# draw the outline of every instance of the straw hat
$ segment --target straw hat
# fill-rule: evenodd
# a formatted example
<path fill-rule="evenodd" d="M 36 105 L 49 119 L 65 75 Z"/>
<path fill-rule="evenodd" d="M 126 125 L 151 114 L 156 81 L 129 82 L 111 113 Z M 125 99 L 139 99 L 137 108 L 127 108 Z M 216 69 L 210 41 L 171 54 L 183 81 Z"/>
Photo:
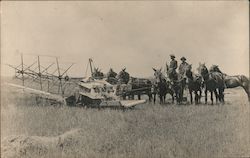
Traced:
<path fill-rule="evenodd" d="M 185 61 L 186 59 L 187 58 L 184 57 L 180 58 L 180 60 Z"/>
<path fill-rule="evenodd" d="M 171 59 L 172 58 L 175 58 L 175 55 L 174 54 L 170 54 Z"/>

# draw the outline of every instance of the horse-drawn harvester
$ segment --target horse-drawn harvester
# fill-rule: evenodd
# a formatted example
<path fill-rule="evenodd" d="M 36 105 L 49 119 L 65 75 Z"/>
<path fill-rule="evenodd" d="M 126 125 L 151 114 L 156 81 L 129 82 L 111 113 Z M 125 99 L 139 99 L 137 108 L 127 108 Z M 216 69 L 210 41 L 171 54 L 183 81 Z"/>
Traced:
<path fill-rule="evenodd" d="M 118 84 L 117 87 L 117 95 L 121 96 L 124 99 L 128 98 L 130 99 L 134 99 L 134 96 L 137 96 L 140 101 L 142 95 L 148 95 L 149 99 L 150 102 L 152 98 L 152 95 L 155 93 L 153 87 L 152 81 L 151 81 L 148 79 L 138 78 L 130 77 L 130 79 L 128 83 L 126 84 Z"/>
<path fill-rule="evenodd" d="M 36 61 L 30 65 L 24 65 L 23 55 L 21 53 L 21 64 L 18 66 L 8 65 L 15 70 L 15 78 L 22 80 L 22 85 L 19 84 L 7 83 L 5 85 L 13 89 L 33 96 L 37 99 L 49 100 L 53 103 L 65 104 L 69 106 L 79 106 L 96 107 L 100 108 L 104 107 L 127 108 L 133 107 L 139 104 L 145 103 L 145 100 L 122 100 L 118 92 L 117 94 L 117 85 L 112 85 L 106 81 L 105 77 L 98 78 L 98 75 L 95 74 L 97 69 L 95 67 L 95 73 L 93 70 L 92 59 L 89 60 L 91 71 L 91 77 L 83 78 L 72 78 L 67 75 L 67 71 L 71 68 L 73 64 L 72 64 L 64 70 L 60 68 L 58 59 L 56 56 L 56 70 L 49 72 L 52 68 L 53 63 L 46 67 L 41 65 L 40 56 L 38 56 Z M 57 75 L 54 74 L 57 72 Z"/>

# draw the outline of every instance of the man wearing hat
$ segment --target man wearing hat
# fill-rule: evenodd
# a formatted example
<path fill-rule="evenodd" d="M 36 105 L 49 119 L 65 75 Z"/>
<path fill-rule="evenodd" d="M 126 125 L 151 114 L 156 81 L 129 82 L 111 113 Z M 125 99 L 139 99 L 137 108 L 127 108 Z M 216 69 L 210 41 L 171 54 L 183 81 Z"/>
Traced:
<path fill-rule="evenodd" d="M 177 75 L 176 70 L 178 66 L 177 61 L 175 59 L 175 55 L 171 54 L 170 57 L 171 59 L 169 69 L 169 78 L 172 80 L 176 80 Z"/>
<path fill-rule="evenodd" d="M 179 59 L 183 62 L 179 65 L 179 72 L 181 76 L 183 76 L 185 72 L 185 68 L 189 65 L 186 61 L 186 59 L 187 58 L 183 57 Z"/>

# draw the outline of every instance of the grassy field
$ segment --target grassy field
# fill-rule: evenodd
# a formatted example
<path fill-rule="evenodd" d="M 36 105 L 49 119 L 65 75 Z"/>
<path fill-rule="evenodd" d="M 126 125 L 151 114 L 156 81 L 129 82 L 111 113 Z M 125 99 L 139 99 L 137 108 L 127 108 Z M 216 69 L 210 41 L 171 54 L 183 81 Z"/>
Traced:
<path fill-rule="evenodd" d="M 88 109 L 76 107 L 56 106 L 36 105 L 35 101 L 30 96 L 19 94 L 11 93 L 7 90 L 2 89 L 1 102 L 1 149 L 2 157 L 65 157 L 69 158 L 74 157 L 127 157 L 136 158 L 167 157 L 171 158 L 180 157 L 250 157 L 250 107 L 247 98 L 242 89 L 238 89 L 226 90 L 226 105 L 179 105 L 167 105 L 151 104 L 147 103 L 136 107 L 135 109 L 126 111 L 107 109 Z M 58 147 L 58 141 L 62 141 L 61 146 Z"/>

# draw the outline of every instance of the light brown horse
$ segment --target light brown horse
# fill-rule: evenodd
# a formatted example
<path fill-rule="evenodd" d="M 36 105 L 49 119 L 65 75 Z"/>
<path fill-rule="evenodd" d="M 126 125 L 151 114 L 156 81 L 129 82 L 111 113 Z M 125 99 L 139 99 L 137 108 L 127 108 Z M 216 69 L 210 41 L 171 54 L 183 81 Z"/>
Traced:
<path fill-rule="evenodd" d="M 210 69 L 208 70 L 211 72 L 218 72 L 222 74 L 224 79 L 226 88 L 231 88 L 242 87 L 245 91 L 247 94 L 249 102 L 250 100 L 250 84 L 249 80 L 246 76 L 242 75 L 238 75 L 230 76 L 224 73 L 222 73 L 218 66 L 219 65 L 212 65 Z"/>
<path fill-rule="evenodd" d="M 167 79 L 163 74 L 160 69 L 156 70 L 158 69 L 153 68 L 154 72 L 154 74 L 156 85 L 157 92 L 159 96 L 160 100 L 160 104 L 165 104 L 166 95 L 169 94 L 172 96 L 172 103 L 174 103 L 174 91 L 175 90 L 171 89 L 170 85 L 170 81 L 167 81 Z"/>
<path fill-rule="evenodd" d="M 170 82 L 171 88 L 175 93 L 176 100 L 178 104 L 181 104 L 183 100 L 183 96 L 184 88 L 186 85 L 186 78 L 178 73 L 177 73 L 169 68 L 168 64 L 166 64 L 166 67 L 168 78 L 172 81 Z"/>

